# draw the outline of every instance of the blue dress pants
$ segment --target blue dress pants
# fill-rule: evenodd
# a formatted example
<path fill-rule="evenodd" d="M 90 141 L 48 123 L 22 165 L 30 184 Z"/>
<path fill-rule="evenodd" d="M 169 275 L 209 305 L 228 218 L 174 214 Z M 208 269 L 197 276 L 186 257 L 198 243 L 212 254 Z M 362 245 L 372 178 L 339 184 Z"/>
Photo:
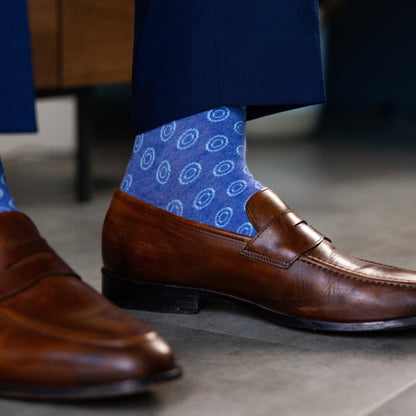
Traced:
<path fill-rule="evenodd" d="M 31 54 L 26 5 L 26 0 L 0 0 L 0 132 L 30 132 L 36 130 L 34 107 L 34 91 L 31 64 Z"/>
<path fill-rule="evenodd" d="M 223 105 L 247 105 L 247 118 L 251 119 L 276 112 L 321 102 L 324 98 L 320 52 L 317 0 L 136 0 L 132 88 L 133 94 L 133 119 L 136 133 L 146 131 L 173 120 Z M 0 132 L 27 131 L 35 129 L 33 105 L 33 86 L 30 59 L 30 47 L 25 0 L 0 0 Z"/>

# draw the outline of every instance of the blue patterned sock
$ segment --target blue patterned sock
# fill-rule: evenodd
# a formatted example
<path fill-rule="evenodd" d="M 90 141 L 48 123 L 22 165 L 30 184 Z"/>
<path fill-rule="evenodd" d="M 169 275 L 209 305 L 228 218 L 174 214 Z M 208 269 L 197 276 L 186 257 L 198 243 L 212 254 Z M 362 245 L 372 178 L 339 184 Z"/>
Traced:
<path fill-rule="evenodd" d="M 1 212 L 12 211 L 16 211 L 18 210 L 13 199 L 10 194 L 5 178 L 5 176 L 3 166 L 1 160 L 0 161 L 0 214 Z"/>
<path fill-rule="evenodd" d="M 230 231 L 250 236 L 254 235 L 255 231 L 246 214 L 245 207 L 247 200 L 263 186 L 256 181 L 249 171 L 246 164 L 245 117 L 245 107 L 231 106 L 218 108 L 190 116 L 170 123 L 137 136 L 131 158 L 121 185 L 121 190 L 136 198 L 185 218 Z"/>

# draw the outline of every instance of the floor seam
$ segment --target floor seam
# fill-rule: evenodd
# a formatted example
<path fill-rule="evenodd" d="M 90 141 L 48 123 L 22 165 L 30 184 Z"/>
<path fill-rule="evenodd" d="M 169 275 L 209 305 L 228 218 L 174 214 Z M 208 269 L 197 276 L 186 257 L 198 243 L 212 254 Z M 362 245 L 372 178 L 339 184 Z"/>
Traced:
<path fill-rule="evenodd" d="M 363 412 L 358 414 L 357 416 L 369 416 L 374 412 L 379 409 L 380 409 L 385 405 L 399 396 L 408 390 L 412 387 L 416 385 L 416 379 L 415 379 L 410 382 L 406 384 L 389 395 L 383 399 L 371 406 Z"/>
<path fill-rule="evenodd" d="M 231 334 L 224 332 L 213 331 L 213 330 L 197 328 L 185 326 L 177 323 L 162 323 L 162 325 L 166 325 L 170 327 L 175 326 L 173 327 L 181 328 L 187 330 L 191 330 L 211 334 L 215 334 L 221 336 L 227 336 L 255 342 L 260 342 L 268 344 L 279 345 L 285 345 L 284 343 L 267 340 L 241 335 Z M 140 317 L 135 317 L 134 315 L 130 315 L 135 318 L 145 322 L 150 325 L 154 328 L 158 327 L 159 323 L 158 321 L 154 322 L 148 319 Z M 300 347 L 302 350 L 309 351 L 303 347 Z"/>

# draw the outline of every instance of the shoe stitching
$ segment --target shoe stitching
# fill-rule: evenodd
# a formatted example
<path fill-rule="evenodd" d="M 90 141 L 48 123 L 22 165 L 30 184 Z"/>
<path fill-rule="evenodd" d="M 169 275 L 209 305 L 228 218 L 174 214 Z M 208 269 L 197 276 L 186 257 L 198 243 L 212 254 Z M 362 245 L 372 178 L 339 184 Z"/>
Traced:
<path fill-rule="evenodd" d="M 300 261 L 314 267 L 324 270 L 329 273 L 337 275 L 341 277 L 366 283 L 380 285 L 385 285 L 390 286 L 411 288 L 415 289 L 416 285 L 412 285 L 412 284 L 399 281 L 392 282 L 373 280 L 367 276 L 355 271 L 359 276 L 354 276 L 340 272 L 340 271 L 329 269 L 311 262 L 306 259 L 301 258 Z M 312 256 L 307 257 L 314 259 L 327 265 L 331 267 L 336 267 L 328 263 Z M 339 269 L 349 272 L 347 269 L 341 268 Z M 374 277 L 384 278 L 380 276 L 376 276 Z"/>
<path fill-rule="evenodd" d="M 248 251 L 244 248 L 240 253 L 242 255 L 246 257 L 261 261 L 262 262 L 269 265 L 277 265 L 274 263 L 278 263 L 281 265 L 285 268 L 286 268 L 292 263 L 287 261 L 283 261 L 273 257 L 261 254 L 256 252 Z M 299 256 L 299 255 L 291 262 L 296 261 L 296 260 Z"/>
<path fill-rule="evenodd" d="M 251 249 L 252 245 L 260 238 L 269 227 L 281 219 L 283 216 L 288 214 L 290 211 L 289 209 L 284 211 L 278 216 L 271 221 L 261 229 L 255 237 L 250 241 L 247 244 L 240 253 L 240 254 L 257 260 L 261 260 L 270 262 L 277 263 L 287 268 L 291 263 L 287 261 L 281 260 L 272 256 L 262 254 L 255 250 Z"/>
<path fill-rule="evenodd" d="M 297 215 L 294 211 L 289 208 L 287 208 L 280 214 L 269 223 L 263 227 L 261 231 L 250 241 L 247 244 L 240 253 L 242 255 L 246 255 L 247 253 L 247 257 L 256 259 L 279 264 L 286 268 L 299 258 L 299 256 L 317 246 L 323 241 L 324 237 L 321 233 L 317 232 L 322 236 L 312 247 L 307 248 L 303 251 L 298 253 L 294 252 L 295 256 L 291 261 L 287 261 L 281 260 L 276 257 L 263 254 L 251 249 L 256 240 L 262 236 L 267 229 L 277 222 L 283 217 L 287 215 L 292 212 Z M 303 223 L 310 227 L 306 222 L 307 221 L 302 220 Z"/>
<path fill-rule="evenodd" d="M 311 255 L 308 255 L 308 257 L 325 264 L 330 267 L 336 267 L 347 272 L 350 272 L 349 270 L 344 267 L 337 265 L 332 264 L 316 257 Z M 370 280 L 373 278 L 385 279 L 385 277 L 384 276 L 376 275 L 370 276 L 365 274 L 358 271 L 350 271 L 354 273 Z M 383 264 L 375 263 L 369 261 L 367 262 L 371 264 L 384 266 Z M 403 282 L 404 281 L 399 279 L 401 278 L 392 278 L 392 280 L 397 281 Z"/>
<path fill-rule="evenodd" d="M 278 216 L 274 218 L 261 229 L 258 233 L 249 243 L 250 244 L 254 243 L 254 241 L 258 239 L 268 228 L 276 222 L 278 221 L 284 216 L 290 213 L 290 212 L 294 212 L 292 210 L 288 208 L 281 212 Z"/>

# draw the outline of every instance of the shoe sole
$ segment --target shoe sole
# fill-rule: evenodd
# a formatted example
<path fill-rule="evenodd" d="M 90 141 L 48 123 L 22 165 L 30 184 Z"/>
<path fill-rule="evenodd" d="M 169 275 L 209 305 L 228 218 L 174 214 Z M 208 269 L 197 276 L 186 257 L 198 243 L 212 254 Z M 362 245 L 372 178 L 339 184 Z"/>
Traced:
<path fill-rule="evenodd" d="M 380 321 L 356 322 L 336 322 L 307 319 L 279 312 L 240 298 L 209 290 L 164 284 L 150 283 L 131 279 L 112 273 L 103 267 L 102 272 L 102 294 L 120 307 L 128 309 L 136 309 L 157 312 L 187 314 L 198 313 L 204 305 L 204 301 L 230 303 L 260 315 L 265 318 L 281 325 L 314 331 L 331 332 L 355 332 L 388 331 L 412 328 L 416 326 L 416 317 L 412 317 Z"/>
<path fill-rule="evenodd" d="M 38 401 L 62 401 L 91 400 L 111 398 L 134 395 L 148 391 L 151 386 L 175 379 L 181 375 L 181 371 L 178 367 L 161 374 L 145 379 L 135 379 L 99 385 L 69 387 L 9 385 L 0 384 L 0 396 L 8 398 Z"/>

